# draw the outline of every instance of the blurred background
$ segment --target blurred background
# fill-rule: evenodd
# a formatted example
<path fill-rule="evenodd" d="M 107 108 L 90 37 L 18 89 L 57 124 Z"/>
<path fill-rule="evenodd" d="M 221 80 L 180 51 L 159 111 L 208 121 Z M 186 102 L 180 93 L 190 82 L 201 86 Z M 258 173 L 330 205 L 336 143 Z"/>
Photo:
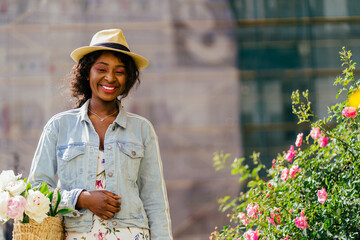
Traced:
<path fill-rule="evenodd" d="M 237 195 L 241 189 L 235 178 L 225 171 L 215 172 L 212 161 L 214 151 L 224 151 L 232 154 L 232 158 L 250 155 L 253 151 L 260 152 L 262 161 L 270 167 L 272 158 L 293 144 L 297 133 L 304 130 L 305 135 L 308 126 L 296 125 L 296 119 L 291 113 L 291 101 L 290 96 L 292 91 L 309 89 L 314 108 L 320 118 L 327 115 L 327 106 L 336 102 L 337 89 L 332 86 L 335 77 L 342 73 L 338 53 L 344 45 L 353 52 L 355 62 L 360 56 L 360 5 L 358 0 L 133 0 L 0 0 L 0 170 L 11 169 L 27 178 L 34 151 L 43 127 L 50 117 L 58 112 L 72 108 L 73 104 L 69 95 L 67 77 L 74 63 L 69 56 L 70 52 L 80 46 L 88 45 L 93 34 L 101 29 L 112 28 L 123 29 L 131 50 L 150 59 L 150 66 L 142 72 L 142 84 L 123 102 L 126 109 L 149 119 L 154 125 L 159 138 L 170 205 L 174 238 L 184 240 L 208 239 L 215 226 L 223 226 L 227 221 L 225 214 L 219 212 L 217 199 L 226 195 Z M 0 239 L 11 239 L 11 222 L 2 226 L 5 233 L 0 232 Z"/>

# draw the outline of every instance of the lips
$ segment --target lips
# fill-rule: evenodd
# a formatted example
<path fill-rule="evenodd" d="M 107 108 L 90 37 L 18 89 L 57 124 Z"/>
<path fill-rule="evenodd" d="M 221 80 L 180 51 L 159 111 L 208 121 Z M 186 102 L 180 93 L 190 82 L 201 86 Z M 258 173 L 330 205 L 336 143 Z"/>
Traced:
<path fill-rule="evenodd" d="M 117 87 L 109 85 L 100 85 L 102 89 L 105 93 L 114 93 L 116 91 Z"/>

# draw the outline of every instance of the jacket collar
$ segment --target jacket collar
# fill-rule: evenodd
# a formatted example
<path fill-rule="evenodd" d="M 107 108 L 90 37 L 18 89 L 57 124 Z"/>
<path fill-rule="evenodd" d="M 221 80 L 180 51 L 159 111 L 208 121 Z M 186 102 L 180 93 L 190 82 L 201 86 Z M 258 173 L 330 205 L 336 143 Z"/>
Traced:
<path fill-rule="evenodd" d="M 119 111 L 119 113 L 114 121 L 115 123 L 124 128 L 126 128 L 127 120 L 127 115 L 120 101 L 118 101 Z M 89 123 L 91 122 L 88 116 L 88 107 L 91 99 L 88 99 L 80 108 L 80 113 L 81 121 L 85 121 Z"/>

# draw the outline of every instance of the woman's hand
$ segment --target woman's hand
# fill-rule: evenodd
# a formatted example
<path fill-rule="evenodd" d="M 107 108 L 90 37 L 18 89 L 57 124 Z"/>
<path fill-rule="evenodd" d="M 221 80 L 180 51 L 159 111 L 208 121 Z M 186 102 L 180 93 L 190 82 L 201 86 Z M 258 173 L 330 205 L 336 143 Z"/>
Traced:
<path fill-rule="evenodd" d="M 95 191 L 84 191 L 79 195 L 78 200 L 76 205 L 76 209 L 79 209 L 83 208 L 88 209 L 96 215 L 101 218 L 106 220 L 107 219 L 112 218 L 115 214 L 121 210 L 121 204 L 119 200 L 122 197 L 111 192 L 104 190 L 97 190 Z"/>

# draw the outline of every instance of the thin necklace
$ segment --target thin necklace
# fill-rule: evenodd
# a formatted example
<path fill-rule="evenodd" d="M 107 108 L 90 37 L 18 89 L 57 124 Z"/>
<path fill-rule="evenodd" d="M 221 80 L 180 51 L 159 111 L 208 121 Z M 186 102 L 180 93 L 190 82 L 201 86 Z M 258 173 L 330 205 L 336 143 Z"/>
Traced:
<path fill-rule="evenodd" d="M 88 110 L 88 111 L 93 114 L 97 116 L 100 120 L 102 122 L 109 117 L 113 115 L 118 112 L 118 109 L 114 112 L 113 113 L 102 118 L 97 114 L 96 113 L 91 111 L 89 107 Z"/>

